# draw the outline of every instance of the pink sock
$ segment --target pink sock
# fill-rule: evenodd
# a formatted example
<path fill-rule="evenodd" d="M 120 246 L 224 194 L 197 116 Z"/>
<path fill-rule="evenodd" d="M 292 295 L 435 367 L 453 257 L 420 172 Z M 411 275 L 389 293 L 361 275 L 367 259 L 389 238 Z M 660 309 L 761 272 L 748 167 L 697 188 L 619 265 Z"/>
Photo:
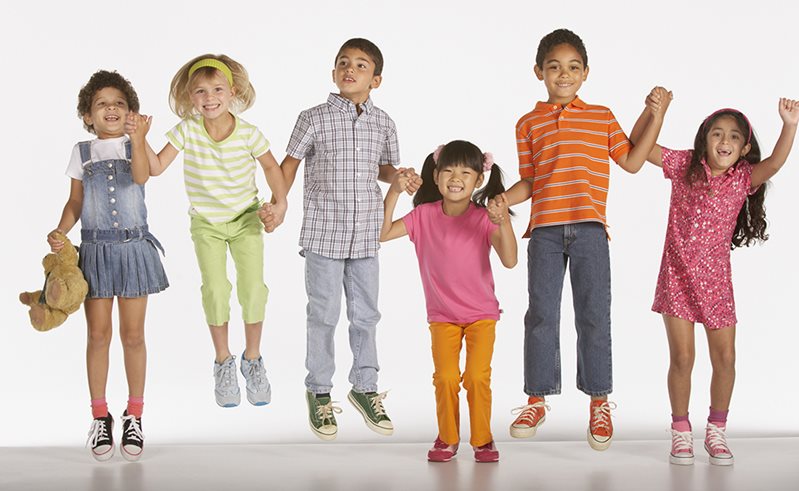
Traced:
<path fill-rule="evenodd" d="M 127 407 L 127 411 L 128 415 L 132 415 L 138 418 L 142 417 L 144 401 L 143 397 L 137 397 L 129 396 Z"/>
<path fill-rule="evenodd" d="M 726 426 L 727 418 L 729 410 L 716 410 L 711 407 L 710 406 L 709 411 L 708 423 L 711 423 L 718 427 L 723 428 Z"/>
<path fill-rule="evenodd" d="M 98 399 L 92 399 L 91 404 L 92 414 L 93 418 L 108 417 L 108 408 L 107 403 L 105 397 Z"/>
<path fill-rule="evenodd" d="M 684 416 L 676 416 L 672 415 L 672 423 L 671 427 L 676 431 L 681 432 L 690 432 L 692 429 L 689 419 L 688 414 Z"/>

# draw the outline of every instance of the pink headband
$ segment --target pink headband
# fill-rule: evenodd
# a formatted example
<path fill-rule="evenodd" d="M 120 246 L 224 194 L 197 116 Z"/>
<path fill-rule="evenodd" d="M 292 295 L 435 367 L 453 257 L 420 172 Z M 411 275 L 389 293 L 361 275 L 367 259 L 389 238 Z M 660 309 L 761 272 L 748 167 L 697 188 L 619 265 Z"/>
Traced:
<path fill-rule="evenodd" d="M 703 122 L 703 127 L 705 127 L 709 121 L 719 114 L 722 113 L 736 113 L 740 115 L 746 121 L 748 128 L 749 132 L 746 144 L 748 144 L 751 142 L 752 134 L 752 126 L 745 114 L 738 110 L 733 108 L 723 108 L 714 112 L 707 117 Z"/>
<path fill-rule="evenodd" d="M 494 164 L 494 159 L 493 154 L 489 152 L 485 152 L 483 155 L 483 171 L 486 172 L 490 171 Z M 445 145 L 439 145 L 433 153 L 433 160 L 437 163 L 441 152 Z"/>

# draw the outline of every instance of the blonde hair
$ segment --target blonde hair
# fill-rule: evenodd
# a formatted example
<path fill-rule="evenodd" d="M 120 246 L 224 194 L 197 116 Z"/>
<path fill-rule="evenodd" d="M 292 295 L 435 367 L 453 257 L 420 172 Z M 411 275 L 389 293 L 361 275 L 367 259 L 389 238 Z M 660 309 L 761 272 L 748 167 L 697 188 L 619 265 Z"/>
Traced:
<path fill-rule="evenodd" d="M 190 99 L 190 90 L 192 82 L 201 77 L 211 77 L 220 72 L 215 68 L 206 66 L 196 69 L 190 77 L 189 73 L 192 66 L 200 60 L 205 59 L 214 59 L 223 63 L 230 69 L 233 79 L 234 96 L 231 110 L 235 113 L 242 112 L 251 107 L 255 100 L 255 90 L 250 82 L 246 69 L 239 63 L 225 55 L 204 54 L 191 59 L 179 69 L 173 78 L 170 87 L 169 103 L 172 110 L 179 118 L 186 118 L 195 113 L 195 109 Z"/>

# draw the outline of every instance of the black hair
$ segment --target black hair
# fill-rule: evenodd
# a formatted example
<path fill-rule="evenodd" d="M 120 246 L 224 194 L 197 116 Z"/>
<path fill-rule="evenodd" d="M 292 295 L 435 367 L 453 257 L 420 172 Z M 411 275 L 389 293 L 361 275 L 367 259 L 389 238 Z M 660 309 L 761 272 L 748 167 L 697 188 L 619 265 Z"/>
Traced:
<path fill-rule="evenodd" d="M 715 121 L 722 117 L 732 117 L 743 135 L 751 135 L 750 142 L 750 150 L 740 158 L 751 164 L 758 164 L 761 160 L 761 151 L 757 140 L 747 119 L 741 112 L 731 109 L 725 109 L 715 113 L 704 121 L 697 131 L 694 143 L 694 149 L 685 178 L 688 185 L 704 187 L 708 185 L 706 174 L 702 162 L 706 160 L 707 136 Z M 754 194 L 748 195 L 739 213 L 731 242 L 731 249 L 753 245 L 758 242 L 763 242 L 768 239 L 766 213 L 764 202 L 766 191 L 767 183 L 763 183 Z"/>
<path fill-rule="evenodd" d="M 536 64 L 539 68 L 543 68 L 544 61 L 547 54 L 558 45 L 565 44 L 571 45 L 578 53 L 582 59 L 584 67 L 588 67 L 587 56 L 587 52 L 584 44 L 581 38 L 573 32 L 567 29 L 562 28 L 549 33 L 540 40 L 536 56 Z"/>
<path fill-rule="evenodd" d="M 371 58 L 374 65 L 374 76 L 381 75 L 384 63 L 383 56 L 379 48 L 372 42 L 363 38 L 353 38 L 346 41 L 340 48 L 334 60 L 334 66 L 336 65 L 337 61 L 343 50 L 348 49 L 358 49 L 362 51 Z"/>
<path fill-rule="evenodd" d="M 117 88 L 124 96 L 131 112 L 138 112 L 139 108 L 139 101 L 136 92 L 129 81 L 115 71 L 99 70 L 92 75 L 89 80 L 81 89 L 78 96 L 78 103 L 77 108 L 78 116 L 82 119 L 85 114 L 89 114 L 91 111 L 92 100 L 97 92 L 107 87 Z M 95 133 L 93 126 L 87 125 L 84 121 L 84 126 L 90 133 Z"/>
<path fill-rule="evenodd" d="M 444 145 L 439 154 L 437 161 L 434 157 L 434 153 L 429 154 L 425 161 L 421 172 L 422 184 L 413 198 L 413 206 L 442 200 L 443 198 L 433 178 L 434 171 L 440 171 L 446 168 L 461 166 L 468 167 L 482 176 L 483 172 L 484 154 L 477 146 L 467 141 L 455 140 Z M 504 192 L 505 188 L 503 184 L 502 173 L 500 168 L 496 163 L 492 165 L 490 175 L 484 187 L 474 193 L 472 200 L 477 206 L 486 207 L 487 201 Z"/>

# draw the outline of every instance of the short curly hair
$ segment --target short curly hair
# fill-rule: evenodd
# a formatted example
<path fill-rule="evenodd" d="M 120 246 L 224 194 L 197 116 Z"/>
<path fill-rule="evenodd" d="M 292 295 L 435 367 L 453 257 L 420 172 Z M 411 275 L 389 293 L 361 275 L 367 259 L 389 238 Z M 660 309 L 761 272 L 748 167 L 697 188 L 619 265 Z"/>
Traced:
<path fill-rule="evenodd" d="M 547 54 L 558 45 L 565 44 L 571 45 L 578 53 L 582 59 L 584 67 L 588 67 L 586 48 L 581 38 L 573 32 L 564 28 L 553 31 L 542 38 L 539 44 L 536 56 L 536 64 L 539 68 L 543 68 L 544 61 Z"/>
<path fill-rule="evenodd" d="M 139 100 L 136 92 L 129 81 L 115 71 L 98 70 L 81 89 L 78 96 L 78 101 L 77 110 L 79 118 L 83 119 L 83 116 L 90 113 L 93 98 L 97 92 L 105 88 L 110 87 L 118 89 L 124 96 L 131 112 L 139 112 Z M 95 134 L 94 128 L 90 125 L 87 125 L 84 120 L 84 128 L 91 133 Z"/>

